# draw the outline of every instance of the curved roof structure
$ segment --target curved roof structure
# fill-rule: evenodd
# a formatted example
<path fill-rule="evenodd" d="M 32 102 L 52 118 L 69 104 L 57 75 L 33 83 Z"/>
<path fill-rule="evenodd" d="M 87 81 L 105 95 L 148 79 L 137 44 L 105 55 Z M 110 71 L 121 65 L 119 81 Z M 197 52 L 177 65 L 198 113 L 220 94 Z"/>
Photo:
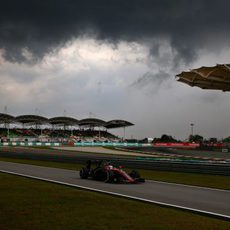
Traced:
<path fill-rule="evenodd" d="M 18 116 L 14 119 L 18 122 L 25 124 L 41 124 L 48 123 L 48 118 L 42 117 L 44 116 L 32 115 L 20 115 L 22 116 Z"/>
<path fill-rule="evenodd" d="M 116 128 L 125 127 L 134 125 L 133 123 L 123 120 L 110 120 L 112 121 L 108 121 L 105 126 L 107 129 Z"/>
<path fill-rule="evenodd" d="M 22 115 L 15 117 L 11 115 L 2 113 L 0 113 L 0 124 L 3 123 L 11 123 L 16 122 L 24 124 L 33 125 L 52 124 L 50 125 L 76 126 L 74 125 L 93 127 L 104 127 L 108 129 L 124 127 L 135 125 L 130 122 L 123 120 L 112 120 L 107 122 L 103 120 L 95 118 L 87 118 L 80 120 L 78 120 L 72 117 L 64 117 L 66 116 L 54 117 L 49 119 L 45 117 L 36 115 Z"/>
<path fill-rule="evenodd" d="M 0 123 L 9 123 L 13 121 L 14 121 L 15 117 L 12 116 L 8 114 L 0 113 Z"/>
<path fill-rule="evenodd" d="M 78 120 L 74 118 L 70 117 L 54 117 L 49 119 L 49 123 L 53 125 L 76 125 L 78 124 Z"/>
<path fill-rule="evenodd" d="M 85 118 L 87 119 L 83 119 L 78 122 L 78 125 L 81 126 L 85 126 L 98 127 L 105 126 L 106 122 L 100 119 L 94 118 Z"/>
<path fill-rule="evenodd" d="M 191 86 L 195 86 L 199 87 L 203 89 L 209 89 L 226 91 L 230 91 L 230 64 L 217 64 L 216 66 L 210 67 L 201 67 L 197 69 L 193 69 L 193 70 L 187 72 L 183 72 L 177 75 L 176 76 L 178 81 L 181 82 L 185 83 Z"/>

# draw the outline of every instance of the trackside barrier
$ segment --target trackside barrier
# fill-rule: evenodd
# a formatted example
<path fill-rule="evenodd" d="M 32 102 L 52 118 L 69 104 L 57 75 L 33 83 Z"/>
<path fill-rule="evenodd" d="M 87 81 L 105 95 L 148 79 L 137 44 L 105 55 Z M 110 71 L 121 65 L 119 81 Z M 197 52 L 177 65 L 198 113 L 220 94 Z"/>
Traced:
<path fill-rule="evenodd" d="M 91 146 L 89 147 L 97 146 L 114 147 L 144 147 L 151 146 L 151 144 L 134 143 L 118 142 L 77 142 L 73 144 L 75 145 L 74 146 L 82 147 Z"/>
<path fill-rule="evenodd" d="M 72 146 L 81 147 L 90 147 L 88 146 L 94 147 L 98 146 L 117 147 L 147 147 L 152 145 L 150 144 L 135 143 L 117 142 L 77 142 L 72 144 L 74 145 Z M 7 146 L 23 146 L 27 147 L 40 146 L 48 146 L 53 147 L 62 146 L 63 144 L 64 143 L 54 142 L 23 142 L 17 141 L 15 142 L 6 142 L 0 143 L 0 147 Z"/>
<path fill-rule="evenodd" d="M 158 143 L 153 143 L 153 145 L 151 146 L 156 147 L 174 147 L 189 148 L 195 148 L 200 146 L 200 144 L 198 143 L 181 142 L 179 143 L 168 143 L 170 142 L 164 143 L 160 143 L 160 142 Z"/>
<path fill-rule="evenodd" d="M 18 141 L 16 142 L 6 142 L 0 143 L 0 147 L 7 146 L 28 146 L 28 147 L 32 146 L 30 147 L 35 146 L 49 146 L 51 147 L 60 146 L 63 144 L 56 142 L 52 142 L 54 143 L 48 142 L 22 142 Z"/>

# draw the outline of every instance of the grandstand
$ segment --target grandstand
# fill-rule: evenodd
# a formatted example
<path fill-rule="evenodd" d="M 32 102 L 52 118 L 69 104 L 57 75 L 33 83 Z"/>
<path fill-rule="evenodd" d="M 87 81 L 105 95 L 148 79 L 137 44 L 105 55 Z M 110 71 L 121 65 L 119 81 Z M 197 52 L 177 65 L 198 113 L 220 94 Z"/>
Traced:
<path fill-rule="evenodd" d="M 47 118 L 42 116 L 34 115 L 26 115 L 14 116 L 4 113 L 0 113 L 0 136 L 1 142 L 12 141 L 33 141 L 56 142 L 88 142 L 86 141 L 94 142 L 101 141 L 106 142 L 115 141 L 119 141 L 122 139 L 107 131 L 108 129 L 123 128 L 134 125 L 134 124 L 124 120 L 117 120 L 105 121 L 100 119 L 94 118 L 87 118 L 80 120 L 78 120 L 72 117 L 65 117 L 61 116 L 59 117 Z"/>

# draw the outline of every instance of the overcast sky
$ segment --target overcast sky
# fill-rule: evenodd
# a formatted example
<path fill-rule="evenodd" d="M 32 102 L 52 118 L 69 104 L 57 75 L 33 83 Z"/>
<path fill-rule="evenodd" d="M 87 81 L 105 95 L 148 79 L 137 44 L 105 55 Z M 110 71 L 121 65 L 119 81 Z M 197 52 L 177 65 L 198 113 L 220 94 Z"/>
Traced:
<path fill-rule="evenodd" d="M 50 117 L 65 115 L 81 119 L 91 116 L 105 120 L 120 119 L 128 120 L 136 125 L 126 130 L 126 138 L 159 137 L 163 134 L 168 134 L 180 139 L 186 139 L 190 133 L 190 124 L 194 123 L 194 132 L 207 138 L 212 137 L 224 138 L 230 135 L 229 119 L 230 115 L 230 96 L 228 92 L 204 90 L 190 87 L 175 80 L 175 75 L 183 71 L 202 66 L 212 66 L 217 64 L 230 63 L 230 16 L 229 12 L 230 2 L 226 0 L 173 0 L 86 0 L 82 1 L 72 0 L 9 0 L 1 4 L 0 13 L 0 112 L 5 112 L 7 105 L 7 112 L 12 115 L 35 114 Z M 123 129 L 110 131 L 123 136 Z"/>

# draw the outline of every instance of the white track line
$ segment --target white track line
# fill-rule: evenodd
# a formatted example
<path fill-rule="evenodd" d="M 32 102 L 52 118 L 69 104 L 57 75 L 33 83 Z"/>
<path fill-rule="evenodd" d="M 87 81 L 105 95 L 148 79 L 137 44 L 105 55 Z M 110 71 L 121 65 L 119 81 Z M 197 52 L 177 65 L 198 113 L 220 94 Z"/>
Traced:
<path fill-rule="evenodd" d="M 93 191 L 101 193 L 108 194 L 112 195 L 141 201 L 155 204 L 163 206 L 165 206 L 182 209 L 194 212 L 202 213 L 202 214 L 214 216 L 225 219 L 230 219 L 230 216 L 208 211 L 197 209 L 187 207 L 183 206 L 166 203 L 152 200 L 136 197 L 113 192 L 87 187 L 69 183 L 53 180 L 45 178 L 38 177 L 24 174 L 18 173 L 13 172 L 5 170 L 0 170 L 0 172 L 5 173 L 11 174 L 19 176 L 26 177 L 39 180 L 45 181 L 58 184 L 74 187 L 87 190 Z"/>

